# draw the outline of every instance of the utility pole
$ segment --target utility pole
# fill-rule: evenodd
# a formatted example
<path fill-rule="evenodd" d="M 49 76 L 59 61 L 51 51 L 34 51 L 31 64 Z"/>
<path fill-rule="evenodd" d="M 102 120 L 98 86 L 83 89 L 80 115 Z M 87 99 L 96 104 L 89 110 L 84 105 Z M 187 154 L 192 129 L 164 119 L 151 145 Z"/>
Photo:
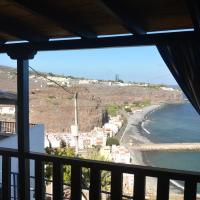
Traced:
<path fill-rule="evenodd" d="M 77 104 L 78 94 L 79 93 L 75 92 L 74 97 L 74 107 L 75 111 L 74 109 L 75 115 L 75 121 L 76 135 L 75 136 L 76 140 L 75 151 L 75 155 L 77 156 L 79 152 L 79 149 L 78 144 L 79 146 L 78 141 L 79 137 L 78 130 L 78 113 Z"/>

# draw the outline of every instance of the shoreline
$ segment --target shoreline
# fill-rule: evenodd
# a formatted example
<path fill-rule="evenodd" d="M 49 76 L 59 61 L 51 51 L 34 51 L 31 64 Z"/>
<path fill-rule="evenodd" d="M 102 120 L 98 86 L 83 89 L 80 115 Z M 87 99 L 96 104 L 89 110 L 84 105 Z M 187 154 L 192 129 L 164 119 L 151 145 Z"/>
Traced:
<path fill-rule="evenodd" d="M 129 115 L 127 125 L 121 138 L 120 141 L 122 145 L 126 145 L 130 152 L 132 157 L 133 157 L 133 162 L 131 163 L 138 165 L 145 165 L 149 164 L 144 160 L 144 155 L 143 157 L 142 152 L 134 150 L 134 152 L 131 148 L 130 142 L 134 145 L 136 145 L 142 143 L 152 143 L 149 139 L 145 137 L 145 135 L 141 132 L 146 132 L 147 135 L 148 133 L 142 127 L 143 122 L 147 120 L 147 116 L 159 109 L 164 105 L 152 105 L 144 108 L 143 108 L 141 112 L 136 113 Z"/>
<path fill-rule="evenodd" d="M 141 112 L 136 113 L 129 115 L 127 125 L 121 138 L 120 141 L 121 144 L 126 146 L 130 152 L 132 161 L 131 163 L 135 165 L 149 166 L 153 166 L 148 160 L 148 158 L 145 153 L 142 152 L 138 150 L 134 150 L 132 149 L 130 144 L 135 145 L 142 143 L 142 144 L 147 143 L 153 143 L 152 141 L 147 138 L 147 136 L 151 133 L 144 127 L 144 123 L 152 113 L 165 106 L 165 104 L 156 104 L 158 105 L 153 105 L 143 108 Z M 147 180 L 147 191 L 150 195 L 154 195 L 156 194 L 156 190 L 157 180 L 154 178 L 148 177 Z M 173 195 L 178 195 L 182 194 L 184 188 L 176 182 L 170 181 L 170 185 L 172 186 L 172 191 L 171 191 Z"/>

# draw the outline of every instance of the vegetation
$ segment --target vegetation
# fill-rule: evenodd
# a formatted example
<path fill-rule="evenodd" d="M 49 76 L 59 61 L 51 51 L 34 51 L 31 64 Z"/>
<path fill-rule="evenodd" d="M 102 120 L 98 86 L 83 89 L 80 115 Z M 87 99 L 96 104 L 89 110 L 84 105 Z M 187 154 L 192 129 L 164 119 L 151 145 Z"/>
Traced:
<path fill-rule="evenodd" d="M 73 149 L 71 148 L 60 148 L 54 149 L 50 148 L 46 148 L 46 152 L 49 154 L 58 156 L 67 157 L 75 157 L 75 153 Z M 71 177 L 71 166 L 67 165 L 64 165 L 63 168 L 63 175 L 64 173 L 63 179 L 65 183 L 70 183 Z M 48 180 L 52 180 L 52 172 L 53 168 L 52 164 L 48 163 L 46 166 L 45 171 L 45 178 Z"/>
<path fill-rule="evenodd" d="M 124 110 L 127 112 L 132 112 L 132 111 L 130 106 L 125 106 Z"/>
<path fill-rule="evenodd" d="M 117 105 L 112 104 L 107 106 L 107 111 L 108 115 L 112 116 L 116 116 L 118 114 L 120 107 Z"/>
<path fill-rule="evenodd" d="M 68 147 L 66 148 L 61 148 L 53 149 L 48 147 L 46 150 L 47 153 L 53 155 L 65 157 L 75 157 L 75 154 L 74 149 Z M 109 191 L 110 187 L 111 180 L 110 173 L 107 171 L 101 171 L 101 184 L 102 190 L 107 191 Z M 69 184 L 70 184 L 71 178 L 71 166 L 67 165 L 64 165 L 63 168 L 63 177 L 64 183 Z M 83 179 L 81 180 L 83 181 L 82 183 L 85 187 L 89 187 L 90 179 L 90 169 L 88 168 L 82 168 L 82 175 Z M 94 160 L 109 161 L 105 157 L 100 155 L 99 152 L 100 151 L 94 151 L 90 154 L 88 154 L 86 158 L 89 159 Z M 45 170 L 45 178 L 50 181 L 51 179 L 52 181 L 52 174 L 53 168 L 52 164 L 48 163 L 47 164 Z"/>
<path fill-rule="evenodd" d="M 141 101 L 133 102 L 132 105 L 134 107 L 139 107 L 140 108 L 151 105 L 151 101 L 149 100 L 143 100 L 145 101 Z"/>
<path fill-rule="evenodd" d="M 111 179 L 110 172 L 106 171 L 102 170 L 104 171 L 101 171 L 101 189 L 104 191 L 109 191 L 110 189 Z M 94 160 L 105 161 L 109 161 L 108 159 L 101 155 L 100 155 L 99 151 L 94 151 L 86 157 L 87 159 Z M 90 169 L 86 168 L 83 168 L 82 173 L 85 180 L 85 184 L 88 185 L 89 185 L 90 179 Z"/>
<path fill-rule="evenodd" d="M 118 146 L 119 144 L 119 140 L 118 139 L 114 137 L 111 137 L 107 139 L 106 144 L 108 146 L 117 145 Z"/>
<path fill-rule="evenodd" d="M 61 148 L 66 148 L 67 146 L 66 142 L 62 139 L 61 138 L 60 145 Z"/>

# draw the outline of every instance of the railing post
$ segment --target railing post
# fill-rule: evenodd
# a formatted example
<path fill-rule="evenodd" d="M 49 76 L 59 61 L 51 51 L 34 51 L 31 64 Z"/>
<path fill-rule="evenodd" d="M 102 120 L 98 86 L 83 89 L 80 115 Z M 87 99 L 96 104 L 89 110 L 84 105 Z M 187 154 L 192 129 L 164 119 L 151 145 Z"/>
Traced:
<path fill-rule="evenodd" d="M 45 189 L 44 174 L 44 162 L 39 160 L 35 160 L 35 200 L 44 200 L 45 198 Z"/>
<path fill-rule="evenodd" d="M 81 177 L 82 173 L 81 171 L 81 167 L 76 165 L 72 165 L 71 168 L 71 200 L 81 200 L 81 195 L 82 197 L 81 192 L 82 192 L 81 185 Z"/>
<path fill-rule="evenodd" d="M 184 200 L 196 200 L 197 192 L 197 184 L 196 180 L 188 179 L 185 181 L 184 194 Z"/>
<path fill-rule="evenodd" d="M 62 200 L 63 198 L 63 165 L 60 165 L 62 164 L 58 162 L 54 162 L 53 165 L 53 200 Z"/>
<path fill-rule="evenodd" d="M 113 168 L 112 172 L 111 170 L 111 200 L 122 200 L 122 186 L 123 176 L 120 170 L 119 172 L 116 168 Z"/>
<path fill-rule="evenodd" d="M 142 174 L 134 174 L 134 200 L 145 200 L 145 176 Z"/>
<path fill-rule="evenodd" d="M 2 199 L 9 200 L 11 196 L 11 158 L 6 156 L 3 156 L 2 161 L 2 184 L 3 182 L 2 187 Z"/>
<path fill-rule="evenodd" d="M 169 200 L 169 177 L 165 176 L 162 176 L 162 175 L 158 177 L 157 188 L 157 200 Z"/>
<path fill-rule="evenodd" d="M 17 130 L 18 138 L 18 147 L 19 155 L 18 162 L 19 170 L 18 168 L 19 173 L 18 190 L 18 199 L 21 200 L 29 200 L 30 198 L 30 164 L 28 159 L 25 159 L 25 153 L 29 152 L 29 70 L 28 59 L 29 59 L 33 58 L 36 52 L 30 49 L 24 49 L 24 51 L 22 50 L 14 49 L 7 52 L 10 57 L 17 60 L 17 107 L 18 105 L 17 114 L 17 122 L 18 132 Z"/>
<path fill-rule="evenodd" d="M 89 199 L 91 200 L 95 199 L 96 200 L 100 200 L 101 198 L 101 174 L 99 169 L 97 168 L 91 168 L 90 175 L 90 184 Z"/>

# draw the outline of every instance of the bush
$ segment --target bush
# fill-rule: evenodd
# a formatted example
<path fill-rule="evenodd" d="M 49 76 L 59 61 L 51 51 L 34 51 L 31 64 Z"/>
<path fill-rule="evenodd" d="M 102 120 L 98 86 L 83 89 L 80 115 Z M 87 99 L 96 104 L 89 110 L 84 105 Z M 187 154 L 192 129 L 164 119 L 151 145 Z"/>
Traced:
<path fill-rule="evenodd" d="M 131 108 L 129 107 L 125 107 L 125 111 L 128 112 L 132 112 Z"/>
<path fill-rule="evenodd" d="M 116 116 L 119 110 L 119 106 L 115 105 L 108 105 L 107 107 L 107 111 L 108 115 L 112 116 Z"/>
<path fill-rule="evenodd" d="M 111 137 L 107 139 L 106 144 L 108 146 L 117 145 L 118 147 L 119 143 L 119 140 L 117 138 Z"/>

